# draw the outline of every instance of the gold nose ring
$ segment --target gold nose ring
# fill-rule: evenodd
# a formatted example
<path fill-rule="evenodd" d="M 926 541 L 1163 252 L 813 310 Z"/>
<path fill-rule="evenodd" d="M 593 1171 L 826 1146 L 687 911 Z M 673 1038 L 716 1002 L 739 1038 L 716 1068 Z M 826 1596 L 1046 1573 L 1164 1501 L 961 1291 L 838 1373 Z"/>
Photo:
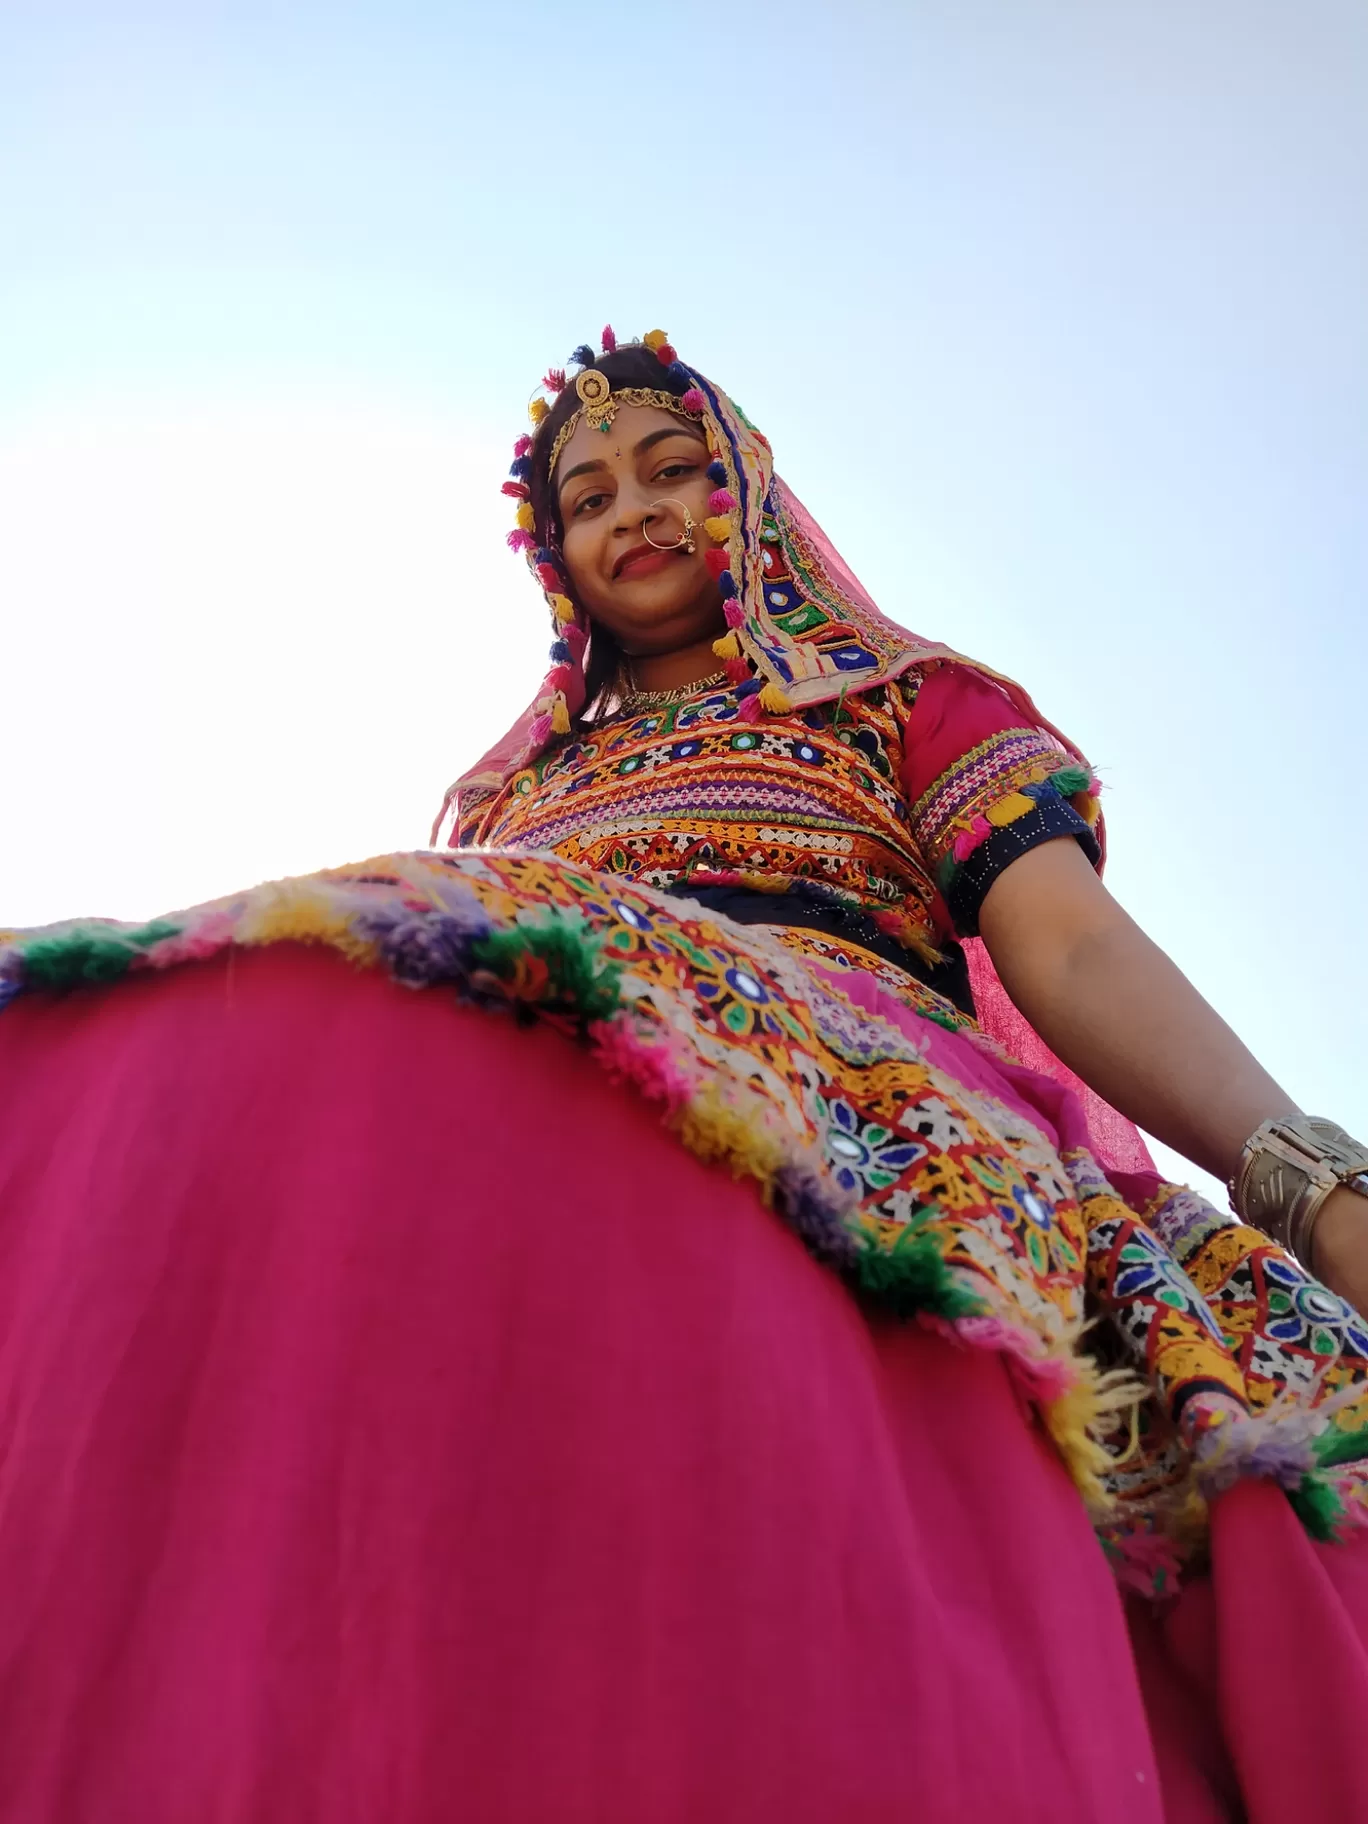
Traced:
<path fill-rule="evenodd" d="M 695 523 L 686 505 L 674 497 L 665 497 L 652 503 L 642 523 L 643 536 L 652 547 L 659 550 L 676 550 L 682 548 L 691 556 L 695 551 Z M 651 539 L 646 528 L 651 512 L 656 507 L 665 504 L 680 505 L 683 516 L 683 529 L 679 538 L 670 545 L 660 545 Z"/>

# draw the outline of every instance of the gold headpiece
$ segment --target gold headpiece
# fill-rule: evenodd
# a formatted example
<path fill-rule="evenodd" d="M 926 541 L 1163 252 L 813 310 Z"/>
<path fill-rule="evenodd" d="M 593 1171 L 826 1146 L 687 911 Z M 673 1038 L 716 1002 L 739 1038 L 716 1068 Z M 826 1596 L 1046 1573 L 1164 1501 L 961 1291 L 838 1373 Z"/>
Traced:
<path fill-rule="evenodd" d="M 582 417 L 591 429 L 607 433 L 621 406 L 654 406 L 668 411 L 690 423 L 698 423 L 699 413 L 687 409 L 678 396 L 659 390 L 635 387 L 613 391 L 607 377 L 596 369 L 589 368 L 579 373 L 574 384 L 582 404 L 564 422 L 553 443 L 548 464 L 548 479 L 553 476 L 560 454 Z"/>

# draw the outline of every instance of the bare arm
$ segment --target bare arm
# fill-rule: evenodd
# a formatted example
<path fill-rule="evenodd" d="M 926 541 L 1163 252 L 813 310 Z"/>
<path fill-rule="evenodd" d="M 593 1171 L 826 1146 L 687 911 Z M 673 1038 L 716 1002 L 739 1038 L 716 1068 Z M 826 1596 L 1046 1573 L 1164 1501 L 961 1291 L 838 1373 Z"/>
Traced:
<path fill-rule="evenodd" d="M 1066 838 L 1042 844 L 1005 869 L 989 890 L 981 907 L 979 929 L 1009 995 L 1063 1062 L 1130 1119 L 1222 1180 L 1230 1176 L 1245 1140 L 1264 1119 L 1296 1110 L 1295 1101 L 1276 1083 L 1176 967 L 1109 894 L 1076 842 Z"/>
<path fill-rule="evenodd" d="M 1065 838 L 1041 844 L 1005 869 L 988 891 L 980 911 L 980 932 L 1010 997 L 1065 1064 L 1130 1119 L 1223 1181 L 1231 1176 L 1244 1142 L 1266 1118 L 1299 1111 L 1292 1097 L 1277 1084 L 1171 961 L 1112 899 L 1075 841 Z M 1362 1310 L 1368 1311 L 1368 1208 L 1354 1192 L 1333 1192 L 1316 1230 L 1314 1271 Z"/>

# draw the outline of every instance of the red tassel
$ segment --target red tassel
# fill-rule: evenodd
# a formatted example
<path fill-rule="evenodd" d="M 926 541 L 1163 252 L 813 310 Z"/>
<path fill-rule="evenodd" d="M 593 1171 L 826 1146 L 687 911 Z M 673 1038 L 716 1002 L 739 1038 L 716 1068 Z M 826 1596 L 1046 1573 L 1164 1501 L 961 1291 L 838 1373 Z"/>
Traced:
<path fill-rule="evenodd" d="M 725 661 L 724 669 L 730 681 L 734 683 L 744 682 L 750 674 L 750 669 L 746 660 L 742 658 Z"/>
<path fill-rule="evenodd" d="M 548 691 L 565 691 L 573 676 L 573 668 L 563 663 L 552 668 L 547 675 L 545 682 Z"/>
<path fill-rule="evenodd" d="M 562 580 L 559 574 L 552 565 L 542 564 L 536 567 L 537 577 L 546 591 L 555 592 L 562 590 Z"/>
<path fill-rule="evenodd" d="M 711 576 L 715 579 L 719 578 L 729 567 L 729 559 L 727 551 L 723 548 L 713 547 L 705 552 L 705 562 Z"/>
<path fill-rule="evenodd" d="M 523 502 L 530 500 L 530 491 L 526 484 L 512 480 L 504 482 L 501 486 L 501 492 L 505 495 Z"/>
<path fill-rule="evenodd" d="M 521 435 L 516 439 L 513 449 L 515 459 L 528 455 L 533 447 L 533 439 L 527 435 Z"/>
<path fill-rule="evenodd" d="M 542 385 L 546 390 L 555 393 L 561 392 L 566 384 L 566 373 L 564 369 L 551 368 L 543 378 Z"/>
<path fill-rule="evenodd" d="M 602 331 L 601 340 L 602 349 L 605 354 L 611 354 L 617 351 L 617 340 L 611 325 L 605 325 Z"/>
<path fill-rule="evenodd" d="M 667 367 L 678 359 L 677 354 L 673 346 L 667 342 L 662 344 L 656 351 L 658 359 L 662 365 Z"/>

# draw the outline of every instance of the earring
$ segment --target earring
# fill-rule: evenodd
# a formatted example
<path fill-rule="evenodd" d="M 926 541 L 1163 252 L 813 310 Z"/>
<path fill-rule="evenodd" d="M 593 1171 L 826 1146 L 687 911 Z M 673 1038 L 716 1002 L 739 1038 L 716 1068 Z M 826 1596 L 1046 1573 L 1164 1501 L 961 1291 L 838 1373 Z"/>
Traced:
<path fill-rule="evenodd" d="M 695 523 L 686 505 L 672 497 L 665 497 L 651 504 L 651 507 L 667 504 L 680 505 L 683 516 L 683 529 L 679 538 L 669 545 L 659 545 L 650 538 L 646 528 L 649 518 L 649 511 L 642 523 L 643 536 L 653 548 L 661 550 L 676 550 L 682 548 L 690 555 L 694 554 L 696 546 L 694 541 Z"/>

